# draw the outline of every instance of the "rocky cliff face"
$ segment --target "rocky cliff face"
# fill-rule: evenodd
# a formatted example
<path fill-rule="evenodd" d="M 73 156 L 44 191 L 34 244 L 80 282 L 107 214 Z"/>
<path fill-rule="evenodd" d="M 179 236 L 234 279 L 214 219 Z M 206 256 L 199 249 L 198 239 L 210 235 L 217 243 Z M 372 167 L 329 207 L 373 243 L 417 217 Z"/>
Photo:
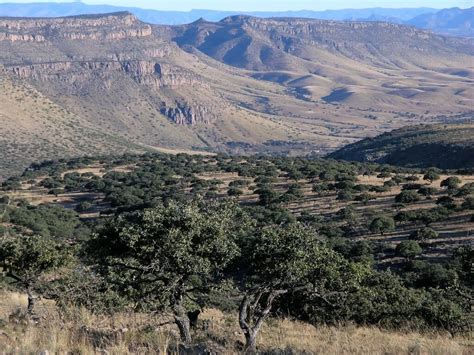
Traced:
<path fill-rule="evenodd" d="M 66 18 L 42 19 L 0 19 L 0 41 L 21 42 L 37 42 L 52 41 L 56 39 L 81 40 L 87 39 L 94 40 L 118 40 L 130 38 L 138 38 L 152 36 L 152 29 L 150 25 L 142 23 L 129 13 L 114 14 L 91 16 L 82 16 Z"/>
<path fill-rule="evenodd" d="M 120 85 L 127 85 L 127 78 L 131 78 L 137 85 L 144 87 L 145 95 L 151 95 L 148 101 L 156 103 L 155 109 L 171 121 L 179 125 L 193 125 L 199 123 L 209 123 L 214 116 L 207 100 L 200 101 L 197 97 L 204 92 L 204 97 L 213 97 L 209 93 L 209 87 L 199 75 L 175 63 L 172 56 L 181 51 L 175 44 L 166 41 L 153 34 L 152 27 L 139 21 L 133 15 L 126 13 L 51 19 L 0 19 L 0 64 L 5 64 L 3 71 L 29 81 L 38 87 L 49 87 L 68 95 L 95 95 L 99 92 L 110 95 L 120 89 Z"/>
<path fill-rule="evenodd" d="M 187 104 L 180 103 L 176 103 L 176 106 L 170 107 L 165 106 L 161 108 L 161 113 L 177 124 L 182 125 L 194 125 L 200 123 L 209 124 L 215 117 L 214 110 L 209 107 L 198 105 L 190 106 Z"/>
<path fill-rule="evenodd" d="M 156 89 L 167 87 L 170 88 L 176 88 L 185 85 L 190 86 L 205 85 L 198 75 L 176 66 L 146 60 L 126 61 L 85 61 L 75 62 L 69 61 L 53 63 L 41 63 L 26 65 L 10 65 L 5 67 L 6 71 L 14 74 L 21 78 L 36 80 L 54 80 L 58 79 L 73 84 L 92 76 L 100 77 L 104 78 L 114 73 L 124 73 L 134 79 L 137 83 L 150 86 Z"/>

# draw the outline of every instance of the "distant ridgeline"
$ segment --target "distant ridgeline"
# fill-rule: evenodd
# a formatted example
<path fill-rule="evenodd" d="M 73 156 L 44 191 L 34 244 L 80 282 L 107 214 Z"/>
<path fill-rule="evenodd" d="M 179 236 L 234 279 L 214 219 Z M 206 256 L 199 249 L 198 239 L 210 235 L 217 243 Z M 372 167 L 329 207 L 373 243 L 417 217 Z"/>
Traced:
<path fill-rule="evenodd" d="M 422 125 L 406 127 L 383 134 L 373 138 L 368 138 L 345 147 L 329 155 L 330 158 L 354 161 L 379 163 L 410 167 L 435 167 L 447 169 L 474 168 L 474 124 L 447 125 Z"/>

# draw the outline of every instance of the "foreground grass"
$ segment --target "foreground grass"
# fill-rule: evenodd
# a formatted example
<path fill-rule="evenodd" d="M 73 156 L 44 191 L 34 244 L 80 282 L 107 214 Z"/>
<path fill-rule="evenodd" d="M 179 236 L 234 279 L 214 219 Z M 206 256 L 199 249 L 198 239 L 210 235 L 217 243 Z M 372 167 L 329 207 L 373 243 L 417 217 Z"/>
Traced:
<path fill-rule="evenodd" d="M 82 309 L 72 309 L 65 314 L 60 315 L 52 302 L 44 301 L 38 305 L 38 324 L 32 324 L 23 319 L 18 309 L 26 306 L 26 299 L 22 294 L 2 292 L 0 296 L 0 354 L 37 354 L 41 352 L 68 354 L 95 354 L 107 352 L 111 354 L 151 354 L 178 353 L 180 348 L 177 331 L 173 325 L 162 325 L 169 319 L 165 316 L 153 317 L 140 314 L 117 314 L 113 316 L 96 316 Z M 374 327 L 358 327 L 354 326 L 334 327 L 321 326 L 316 327 L 300 322 L 283 319 L 271 319 L 263 329 L 259 341 L 259 349 L 263 352 L 286 350 L 290 353 L 333 354 L 472 354 L 474 350 L 473 341 L 463 337 L 452 338 L 445 334 L 433 333 L 426 334 L 384 331 Z M 236 315 L 225 314 L 217 310 L 208 309 L 201 316 L 201 323 L 195 333 L 195 342 L 200 345 L 192 348 L 198 353 L 204 349 L 211 349 L 220 354 L 237 354 L 243 343 L 243 338 L 238 326 Z"/>

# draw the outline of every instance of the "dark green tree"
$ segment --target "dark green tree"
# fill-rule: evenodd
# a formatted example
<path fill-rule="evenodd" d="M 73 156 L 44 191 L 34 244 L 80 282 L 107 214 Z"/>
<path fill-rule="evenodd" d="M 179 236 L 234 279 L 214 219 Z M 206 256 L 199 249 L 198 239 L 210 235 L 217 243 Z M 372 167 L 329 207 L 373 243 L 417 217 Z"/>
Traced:
<path fill-rule="evenodd" d="M 433 229 L 428 227 L 424 227 L 424 228 L 419 229 L 410 234 L 410 238 L 414 240 L 421 241 L 423 241 L 437 238 L 439 234 L 434 230 Z"/>
<path fill-rule="evenodd" d="M 448 209 L 452 209 L 456 207 L 455 201 L 452 197 L 448 196 L 442 196 L 437 199 L 436 204 L 444 207 Z"/>
<path fill-rule="evenodd" d="M 435 181 L 440 179 L 440 175 L 439 174 L 436 170 L 431 169 L 427 171 L 424 176 L 423 179 L 431 182 L 431 183 Z"/>
<path fill-rule="evenodd" d="M 175 322 L 179 329 L 182 340 L 187 343 L 191 342 L 190 321 L 188 317 L 189 305 L 193 303 L 193 295 L 200 292 L 207 292 L 209 288 L 219 277 L 220 273 L 240 251 L 235 241 L 236 235 L 244 228 L 246 219 L 241 210 L 236 205 L 229 203 L 223 204 L 215 203 L 205 204 L 201 202 L 181 203 L 172 202 L 166 207 L 162 206 L 117 217 L 105 226 L 90 242 L 89 252 L 94 255 L 98 269 L 123 297 L 147 310 L 155 311 L 169 309 L 173 312 Z"/>
<path fill-rule="evenodd" d="M 370 223 L 369 230 L 373 233 L 379 233 L 382 235 L 387 232 L 392 231 L 395 229 L 395 223 L 393 218 L 388 216 L 381 216 L 372 220 L 371 225 Z"/>
<path fill-rule="evenodd" d="M 406 240 L 408 241 L 403 241 L 397 245 L 396 250 L 398 254 L 399 255 L 408 259 L 408 258 L 412 258 L 422 253 L 422 249 L 418 243 L 419 242 L 417 242 L 413 240 Z"/>
<path fill-rule="evenodd" d="M 449 177 L 441 182 L 440 186 L 442 187 L 446 187 L 449 190 L 458 188 L 461 181 L 457 176 L 451 176 L 453 177 Z"/>
<path fill-rule="evenodd" d="M 410 190 L 407 190 L 403 191 L 395 197 L 395 201 L 398 203 L 402 203 L 407 204 L 415 202 L 420 201 L 420 196 L 416 191 Z"/>
<path fill-rule="evenodd" d="M 243 195 L 243 191 L 240 189 L 234 186 L 233 186 L 229 188 L 227 192 L 228 196 L 233 197 L 237 197 Z"/>
<path fill-rule="evenodd" d="M 249 352 L 256 352 L 256 340 L 262 326 L 269 315 L 276 300 L 283 295 L 289 292 L 306 292 L 314 297 L 324 298 L 326 291 L 324 286 L 331 275 L 337 278 L 335 271 L 339 265 L 343 263 L 343 259 L 338 254 L 323 246 L 319 241 L 315 232 L 298 223 L 294 223 L 284 227 L 278 226 L 271 226 L 265 227 L 259 231 L 249 240 L 244 241 L 242 257 L 240 263 L 244 275 L 242 280 L 239 273 L 238 279 L 241 289 L 244 294 L 239 309 L 239 324 L 245 336 L 246 341 L 245 350 Z"/>
<path fill-rule="evenodd" d="M 462 208 L 466 210 L 474 210 L 474 196 L 467 196 L 462 204 Z"/>
<path fill-rule="evenodd" d="M 12 282 L 18 289 L 27 293 L 28 298 L 27 313 L 31 316 L 34 312 L 34 307 L 38 298 L 37 294 L 42 294 L 47 287 L 48 283 L 47 275 L 56 272 L 61 268 L 67 265 L 72 259 L 72 255 L 68 246 L 64 243 L 59 242 L 53 239 L 35 235 L 14 235 L 4 234 L 0 239 L 0 270 L 2 274 L 7 280 Z"/>

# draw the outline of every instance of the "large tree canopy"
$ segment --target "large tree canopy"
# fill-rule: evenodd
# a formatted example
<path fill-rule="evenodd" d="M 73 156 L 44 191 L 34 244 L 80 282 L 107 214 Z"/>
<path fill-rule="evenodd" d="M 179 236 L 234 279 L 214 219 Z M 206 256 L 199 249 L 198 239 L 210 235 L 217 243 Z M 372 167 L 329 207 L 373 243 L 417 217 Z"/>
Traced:
<path fill-rule="evenodd" d="M 210 282 L 218 278 L 220 271 L 240 252 L 234 238 L 245 225 L 245 214 L 235 205 L 230 203 L 222 204 L 202 204 L 198 202 L 186 203 L 171 202 L 167 207 L 163 206 L 117 217 L 105 226 L 100 233 L 93 238 L 90 245 L 90 251 L 96 257 L 99 269 L 116 288 L 123 295 L 138 308 L 165 309 L 170 308 L 173 312 L 183 340 L 187 342 L 191 340 L 186 306 L 190 300 L 191 293 L 206 289 Z"/>

